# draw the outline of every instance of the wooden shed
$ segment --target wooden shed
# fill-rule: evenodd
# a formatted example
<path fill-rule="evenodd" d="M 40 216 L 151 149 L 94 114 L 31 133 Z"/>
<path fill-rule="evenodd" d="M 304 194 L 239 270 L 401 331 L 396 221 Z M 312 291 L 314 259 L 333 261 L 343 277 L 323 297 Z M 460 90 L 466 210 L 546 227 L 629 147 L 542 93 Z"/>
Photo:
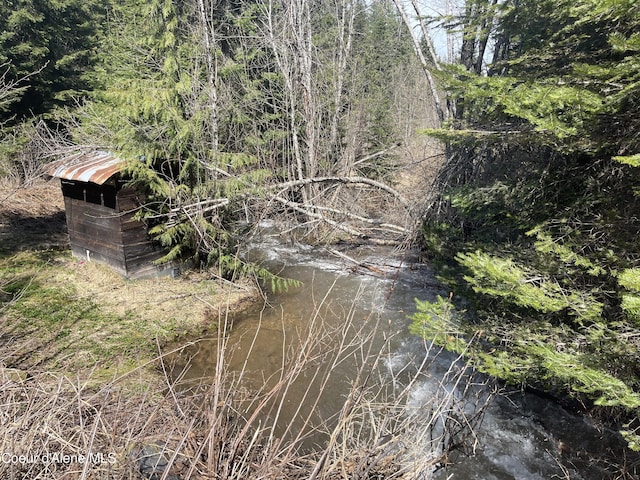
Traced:
<path fill-rule="evenodd" d="M 145 224 L 133 218 L 143 200 L 143 195 L 134 188 L 126 185 L 126 178 L 122 177 L 123 160 L 107 152 L 92 152 L 78 154 L 51 165 L 48 172 L 51 177 L 59 178 L 64 198 L 66 217 L 71 249 L 74 256 L 80 259 L 108 264 L 121 274 L 129 278 L 138 278 L 171 273 L 171 268 L 158 266 L 153 263 L 165 253 L 151 241 Z"/>

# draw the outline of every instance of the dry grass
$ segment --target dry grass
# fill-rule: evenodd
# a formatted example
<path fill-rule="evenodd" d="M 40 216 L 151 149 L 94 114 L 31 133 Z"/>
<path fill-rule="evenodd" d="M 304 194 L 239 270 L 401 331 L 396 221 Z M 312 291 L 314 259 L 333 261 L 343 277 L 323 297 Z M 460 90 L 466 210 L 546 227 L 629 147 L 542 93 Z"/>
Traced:
<path fill-rule="evenodd" d="M 0 218 L 15 217 L 45 217 L 52 216 L 60 212 L 64 211 L 64 201 L 60 189 L 59 181 L 38 181 L 27 187 L 21 185 L 13 179 L 9 177 L 0 177 Z"/>
<path fill-rule="evenodd" d="M 297 341 L 281 345 L 282 363 L 276 374 L 259 387 L 247 385 L 245 370 L 227 370 L 228 332 L 232 325 L 232 310 L 253 294 L 197 275 L 178 281 L 171 279 L 125 281 L 105 267 L 77 262 L 57 249 L 13 251 L 1 259 L 0 281 L 0 478 L 9 480 L 90 479 L 227 479 L 427 479 L 436 466 L 445 462 L 451 449 L 474 448 L 474 430 L 492 393 L 478 384 L 459 358 L 434 386 L 428 403 L 417 408 L 412 402 L 414 387 L 431 379 L 431 368 L 438 354 L 428 343 L 420 360 L 395 371 L 390 368 L 390 337 L 380 344 L 378 335 L 383 329 L 380 317 L 372 313 L 368 322 L 354 321 L 355 308 L 344 312 L 344 321 L 337 326 L 324 322 L 324 298 L 311 310 Z M 160 355 L 161 347 L 184 335 L 192 335 L 212 324 L 217 324 L 217 358 L 210 377 L 193 389 L 172 378 L 168 352 Z M 318 418 L 323 392 L 340 365 L 347 361 L 354 365 L 351 386 L 345 394 L 344 405 L 328 417 Z M 283 425 L 283 410 L 294 401 L 299 407 L 295 423 Z M 311 437 L 324 439 L 320 448 L 310 450 L 305 446 Z M 304 385 L 302 398 L 292 396 L 292 391 Z"/>
<path fill-rule="evenodd" d="M 122 388 L 117 383 L 108 383 L 99 388 L 91 387 L 83 380 L 77 377 L 51 373 L 38 373 L 24 378 L 7 369 L 0 369 L 2 412 L 2 432 L 0 436 L 0 450 L 3 456 L 0 466 L 0 477 L 4 479 L 75 479 L 80 478 L 113 479 L 139 478 L 135 463 L 130 457 L 136 444 L 161 433 L 168 440 L 172 425 L 177 431 L 181 423 L 171 405 L 167 405 L 158 387 L 153 385 L 138 394 Z"/>
<path fill-rule="evenodd" d="M 227 317 L 219 317 L 218 356 L 210 378 L 191 391 L 166 376 L 163 384 L 154 384 L 133 393 L 120 378 L 98 385 L 76 376 L 43 372 L 32 375 L 0 368 L 2 416 L 1 447 L 7 461 L 0 463 L 0 477 L 10 479 L 270 479 L 406 479 L 429 478 L 437 465 L 445 463 L 451 449 L 474 448 L 474 430 L 491 395 L 458 360 L 435 385 L 427 404 L 415 406 L 410 395 L 417 385 L 430 379 L 430 369 L 439 352 L 426 350 L 421 363 L 395 371 L 387 367 L 389 345 L 374 342 L 375 330 L 365 328 L 348 314 L 343 325 L 330 328 L 319 314 L 321 305 L 317 305 L 298 341 L 283 346 L 282 369 L 260 389 L 244 389 L 244 371 L 228 372 L 224 360 L 228 348 L 226 330 L 231 327 Z M 323 399 L 316 391 L 322 391 L 341 362 L 355 362 L 354 377 L 343 406 L 334 415 L 319 421 L 314 413 Z M 299 421 L 282 429 L 282 407 L 292 401 L 291 392 L 298 381 L 310 386 L 300 401 Z M 322 447 L 309 452 L 302 447 L 310 435 L 326 438 Z M 147 377 L 140 368 L 127 375 Z M 158 357 L 163 365 L 166 357 Z"/>
<path fill-rule="evenodd" d="M 68 245 L 64 212 L 64 203 L 60 189 L 59 182 L 37 182 L 27 188 L 6 177 L 1 177 L 0 182 L 0 254 L 5 254 L 19 250 L 34 248 L 50 247 L 63 248 Z"/>
<path fill-rule="evenodd" d="M 254 302 L 258 294 L 256 287 L 247 281 L 231 284 L 212 277 L 205 272 L 187 272 L 177 279 L 166 277 L 133 280 L 127 280 L 107 266 L 95 263 L 89 263 L 66 257 L 62 260 L 54 276 L 49 279 L 52 283 L 60 286 L 73 284 L 78 298 L 90 299 L 108 315 L 113 315 L 123 319 L 142 319 L 152 332 L 163 325 L 176 329 L 178 336 L 199 334 L 215 328 L 219 312 L 230 308 L 237 313 Z"/>

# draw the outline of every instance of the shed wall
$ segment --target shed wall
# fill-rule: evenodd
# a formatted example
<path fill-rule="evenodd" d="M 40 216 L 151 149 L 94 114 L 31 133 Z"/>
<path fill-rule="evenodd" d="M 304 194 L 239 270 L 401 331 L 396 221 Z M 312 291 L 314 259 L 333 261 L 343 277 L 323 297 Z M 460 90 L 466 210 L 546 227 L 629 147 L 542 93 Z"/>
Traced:
<path fill-rule="evenodd" d="M 78 258 L 105 263 L 129 278 L 158 275 L 168 272 L 169 268 L 159 268 L 152 263 L 164 254 L 150 241 L 145 224 L 133 219 L 140 200 L 140 194 L 131 188 L 116 189 L 115 185 L 101 185 L 63 180 L 62 187 L 64 196 L 68 230 L 72 253 Z"/>
<path fill-rule="evenodd" d="M 138 208 L 143 202 L 143 196 L 136 190 L 126 186 L 117 192 L 116 209 L 120 214 L 120 226 L 126 267 L 130 277 L 138 277 L 168 273 L 173 269 L 169 266 L 159 267 L 152 263 L 166 254 L 151 241 L 145 224 L 133 218 Z"/>
<path fill-rule="evenodd" d="M 119 217 L 114 209 L 72 198 L 65 197 L 65 206 L 71 249 L 74 256 L 91 261 L 97 261 L 108 264 L 121 273 L 127 276 L 127 271 Z"/>

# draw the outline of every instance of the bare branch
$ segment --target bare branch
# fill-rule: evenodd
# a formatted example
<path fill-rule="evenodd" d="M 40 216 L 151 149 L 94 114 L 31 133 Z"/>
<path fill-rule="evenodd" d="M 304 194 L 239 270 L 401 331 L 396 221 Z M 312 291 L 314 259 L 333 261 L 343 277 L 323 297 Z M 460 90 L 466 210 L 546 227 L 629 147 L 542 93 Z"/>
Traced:
<path fill-rule="evenodd" d="M 47 62 L 37 70 L 16 79 L 9 79 L 9 75 L 11 62 L 7 62 L 0 65 L 0 70 L 5 69 L 0 75 L 0 107 L 4 106 L 14 101 L 18 95 L 27 89 L 29 85 L 25 85 L 29 78 L 38 74 L 49 64 Z"/>
<path fill-rule="evenodd" d="M 407 200 L 396 190 L 382 182 L 365 177 L 350 177 L 329 176 L 325 177 L 306 178 L 277 184 L 270 188 L 281 190 L 282 191 L 293 188 L 311 184 L 324 183 L 360 184 L 364 185 L 368 185 L 384 191 L 388 193 L 398 200 L 406 209 L 410 213 L 412 209 L 411 206 Z"/>

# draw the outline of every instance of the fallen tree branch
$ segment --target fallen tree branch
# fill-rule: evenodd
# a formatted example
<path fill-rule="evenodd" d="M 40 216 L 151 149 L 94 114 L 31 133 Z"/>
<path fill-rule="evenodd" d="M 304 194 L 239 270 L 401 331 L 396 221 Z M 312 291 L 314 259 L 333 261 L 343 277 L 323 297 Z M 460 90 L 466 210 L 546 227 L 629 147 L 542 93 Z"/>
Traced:
<path fill-rule="evenodd" d="M 389 147 L 374 153 L 365 156 L 360 158 L 355 161 L 354 161 L 352 166 L 354 167 L 368 161 L 383 155 L 393 150 L 399 146 L 401 144 L 396 144 L 398 145 L 393 145 Z"/>
<path fill-rule="evenodd" d="M 323 211 L 336 214 L 372 225 L 382 230 L 392 231 L 396 233 L 407 234 L 411 232 L 404 227 L 398 225 L 386 223 L 381 223 L 377 220 L 371 218 L 365 217 L 349 212 L 333 208 L 315 205 L 314 204 L 313 209 L 319 211 Z"/>
<path fill-rule="evenodd" d="M 354 264 L 353 269 L 360 268 L 364 269 L 376 274 L 383 275 L 387 273 L 387 272 L 380 268 L 374 265 L 368 264 L 370 263 L 360 261 L 349 256 L 335 249 L 331 248 L 325 248 L 328 252 L 345 260 Z"/>
<path fill-rule="evenodd" d="M 358 176 L 354 177 L 328 176 L 326 177 L 317 177 L 294 180 L 287 182 L 276 184 L 271 187 L 273 189 L 279 189 L 280 193 L 292 188 L 319 183 L 363 184 L 371 186 L 386 192 L 398 200 L 404 206 L 407 211 L 412 212 L 411 204 L 396 190 L 389 186 L 381 182 L 365 177 Z"/>
<path fill-rule="evenodd" d="M 354 217 L 365 222 L 374 225 L 370 228 L 405 235 L 411 232 L 403 227 L 396 225 L 385 223 L 379 223 L 374 220 L 362 217 L 335 209 L 330 208 L 313 206 L 307 208 L 301 204 L 275 195 L 272 199 L 306 216 L 315 220 L 322 221 L 333 227 L 358 238 L 366 239 L 372 243 L 383 244 L 397 244 L 397 241 L 387 241 L 380 239 L 373 239 L 367 234 L 343 223 L 331 220 L 317 211 L 322 210 L 328 211 L 349 217 Z"/>
<path fill-rule="evenodd" d="M 316 212 L 314 212 L 307 208 L 304 208 L 301 204 L 289 200 L 279 196 L 274 196 L 272 199 L 286 206 L 305 215 L 310 218 L 321 220 L 334 227 L 349 234 L 359 238 L 365 238 L 368 236 L 356 229 L 355 229 L 341 223 L 336 222 Z"/>

